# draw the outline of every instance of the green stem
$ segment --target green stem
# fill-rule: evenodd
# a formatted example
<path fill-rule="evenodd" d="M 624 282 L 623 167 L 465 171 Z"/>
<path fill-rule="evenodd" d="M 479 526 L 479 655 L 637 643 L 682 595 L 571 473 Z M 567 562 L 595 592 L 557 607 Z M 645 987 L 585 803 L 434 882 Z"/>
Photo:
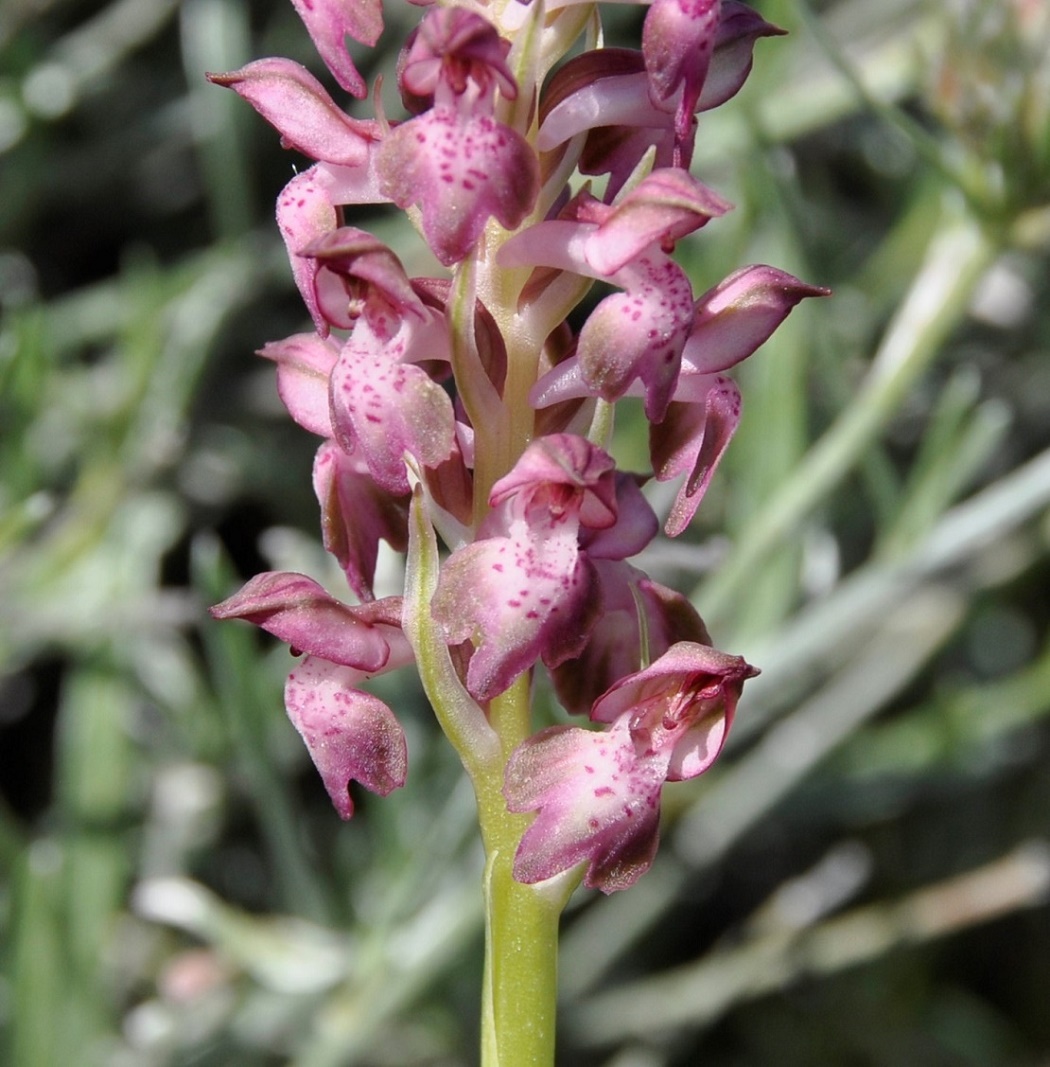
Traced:
<path fill-rule="evenodd" d="M 490 851 L 485 880 L 486 921 L 481 1050 L 481 1067 L 554 1067 L 557 986 L 557 961 L 559 916 L 564 905 L 562 894 L 549 898 L 535 887 L 515 881 L 512 871 L 515 840 L 507 840 L 505 847 Z"/>
<path fill-rule="evenodd" d="M 559 917 L 575 882 L 561 877 L 541 886 L 521 884 L 513 876 L 513 857 L 530 817 L 508 812 L 502 796 L 502 769 L 477 781 L 479 817 L 487 855 L 484 889 L 485 921 L 485 962 L 482 1012 L 481 1067 L 554 1067 Z M 491 703 L 490 719 L 499 736 L 506 756 L 530 731 L 530 687 L 525 674 Z"/>

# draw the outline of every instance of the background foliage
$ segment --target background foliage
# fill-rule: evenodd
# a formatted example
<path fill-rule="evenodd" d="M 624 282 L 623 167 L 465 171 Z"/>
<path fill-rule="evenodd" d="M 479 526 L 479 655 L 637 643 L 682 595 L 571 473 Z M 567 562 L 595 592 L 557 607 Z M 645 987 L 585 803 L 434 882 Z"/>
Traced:
<path fill-rule="evenodd" d="M 1041 0 L 771 1 L 757 6 L 791 36 L 759 43 L 755 74 L 736 101 L 702 120 L 696 171 L 738 207 L 682 247 L 698 292 L 743 262 L 772 262 L 836 293 L 801 309 L 741 372 L 746 419 L 687 544 L 659 544 L 645 563 L 659 578 L 691 588 L 720 645 L 764 667 L 742 704 L 732 748 L 714 772 L 669 790 L 664 845 L 654 870 L 629 894 L 574 902 L 564 936 L 562 1062 L 623 1067 L 786 1065 L 1024 1065 L 1050 1062 L 1050 858 L 1050 596 L 1050 16 Z M 271 202 L 298 161 L 242 102 L 202 78 L 267 53 L 315 61 L 290 4 L 263 0 L 4 0 L 0 20 L 0 1013 L 4 1063 L 135 1065 L 456 1065 L 473 1063 L 480 961 L 479 868 L 471 798 L 411 678 L 394 676 L 384 693 L 408 722 L 412 770 L 407 788 L 339 823 L 280 707 L 288 654 L 246 627 L 208 622 L 204 607 L 270 565 L 327 575 L 308 478 L 313 444 L 289 422 L 254 348 L 302 328 L 304 318 L 272 220 Z M 411 262 L 419 242 L 380 212 L 366 221 Z"/>

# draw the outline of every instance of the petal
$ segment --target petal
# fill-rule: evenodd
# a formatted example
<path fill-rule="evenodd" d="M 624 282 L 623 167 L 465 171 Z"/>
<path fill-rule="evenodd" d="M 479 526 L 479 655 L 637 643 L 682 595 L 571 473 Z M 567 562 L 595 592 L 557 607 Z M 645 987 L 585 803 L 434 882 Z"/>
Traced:
<path fill-rule="evenodd" d="M 597 395 L 610 402 L 622 397 L 636 378 L 642 380 L 646 396 L 645 411 L 651 422 L 663 419 L 678 379 L 682 351 L 693 322 L 693 296 L 688 278 L 677 264 L 659 252 L 641 257 L 632 267 L 629 280 L 621 272 L 619 280 L 628 284 L 627 292 L 608 297 L 595 308 L 581 330 L 577 351 L 582 379 Z"/>
<path fill-rule="evenodd" d="M 285 703 L 290 720 L 302 737 L 336 810 L 343 819 L 349 819 L 354 811 L 349 792 L 349 782 L 354 779 L 374 793 L 384 796 L 404 784 L 407 773 L 407 749 L 404 734 L 392 711 L 378 698 L 355 687 L 364 678 L 360 672 L 311 656 L 304 659 L 289 675 L 285 690 Z"/>
<path fill-rule="evenodd" d="M 739 389 L 730 379 L 718 376 L 712 380 L 702 400 L 694 403 L 672 403 L 662 423 L 650 425 L 650 452 L 657 481 L 667 481 L 684 472 L 688 472 L 687 479 L 679 491 L 665 526 L 667 536 L 678 536 L 692 520 L 718 465 L 739 423 L 741 410 L 741 397 Z"/>
<path fill-rule="evenodd" d="M 685 90 L 684 110 L 691 115 L 704 83 L 712 57 L 720 18 L 721 0 L 653 0 L 643 26 L 643 50 L 653 98 L 657 104 L 668 102 L 681 88 Z"/>
<path fill-rule="evenodd" d="M 752 66 L 754 46 L 758 38 L 783 35 L 785 31 L 765 21 L 754 9 L 736 0 L 723 0 L 715 47 L 697 106 L 700 111 L 714 109 L 734 96 L 744 84 Z"/>
<path fill-rule="evenodd" d="M 656 515 L 641 491 L 638 480 L 635 476 L 618 471 L 615 478 L 616 498 L 614 513 L 616 523 L 602 527 L 595 527 L 582 517 L 581 544 L 591 559 L 622 560 L 641 552 L 659 532 L 659 523 Z"/>
<path fill-rule="evenodd" d="M 592 720 L 628 725 L 632 739 L 641 752 L 662 755 L 668 781 L 693 777 L 707 769 L 718 755 L 730 727 L 744 682 L 759 673 L 741 657 L 727 654 L 702 643 L 683 641 L 676 643 L 643 670 L 619 680 L 596 701 L 591 712 Z"/>
<path fill-rule="evenodd" d="M 401 601 L 398 597 L 351 607 L 335 599 L 316 582 L 304 575 L 290 572 L 264 572 L 252 578 L 239 592 L 209 610 L 216 619 L 240 618 L 254 623 L 285 642 L 298 652 L 306 652 L 369 674 L 411 661 L 411 654 L 400 628 Z"/>
<path fill-rule="evenodd" d="M 323 337 L 328 335 L 330 326 L 319 305 L 314 282 L 318 266 L 315 260 L 301 257 L 302 250 L 338 227 L 337 206 L 344 204 L 382 203 L 385 199 L 379 189 L 375 169 L 376 152 L 370 149 L 366 164 L 359 167 L 344 167 L 319 163 L 292 178 L 279 195 L 277 203 L 277 223 L 287 249 L 295 282 L 310 312 L 317 330 Z"/>
<path fill-rule="evenodd" d="M 327 176 L 322 166 L 318 164 L 292 178 L 283 189 L 277 200 L 277 223 L 289 254 L 294 280 L 310 312 L 318 332 L 325 337 L 329 332 L 329 324 L 322 313 L 317 300 L 314 283 L 316 263 L 298 256 L 301 249 L 337 226 L 337 213 Z"/>
<path fill-rule="evenodd" d="M 338 559 L 350 586 L 362 601 L 374 600 L 373 588 L 379 541 L 385 539 L 396 552 L 404 552 L 407 546 L 408 497 L 391 495 L 376 484 L 363 461 L 348 455 L 332 441 L 325 441 L 318 450 L 313 467 L 313 486 L 321 506 L 323 543 L 326 550 Z"/>
<path fill-rule="evenodd" d="M 352 119 L 337 106 L 321 84 L 306 68 L 291 60 L 278 58 L 265 58 L 252 62 L 232 73 L 207 75 L 210 81 L 233 89 L 251 104 L 281 134 L 283 147 L 293 148 L 315 160 L 358 167 L 367 161 L 369 143 L 378 137 L 376 124 Z"/>
<path fill-rule="evenodd" d="M 572 714 L 587 714 L 600 696 L 617 682 L 637 671 L 643 655 L 639 621 L 639 609 L 644 616 L 648 657 L 655 660 L 676 642 L 687 641 L 710 644 L 710 637 L 702 619 L 687 598 L 680 593 L 649 579 L 643 572 L 623 561 L 596 560 L 595 565 L 601 585 L 602 613 L 592 630 L 587 644 L 580 656 L 562 664 L 551 673 L 560 702 Z"/>
<path fill-rule="evenodd" d="M 342 88 L 359 98 L 366 96 L 366 86 L 349 55 L 346 45 L 346 37 L 371 46 L 376 44 L 383 28 L 381 0 L 292 0 L 293 5 L 306 27 L 320 55 Z"/>
<path fill-rule="evenodd" d="M 258 354 L 277 363 L 277 390 L 282 401 L 296 423 L 311 432 L 327 438 L 333 436 L 329 408 L 329 376 L 338 356 L 338 347 L 316 334 L 299 334 L 286 339 L 265 344 Z"/>
<path fill-rule="evenodd" d="M 639 258 L 651 246 L 658 245 L 666 251 L 668 245 L 704 226 L 710 219 L 726 213 L 732 205 L 684 171 L 676 168 L 664 168 L 650 173 L 635 188 L 612 207 L 595 230 L 586 237 L 585 256 L 599 276 L 611 278 L 630 262 Z"/>
<path fill-rule="evenodd" d="M 683 352 L 683 383 L 689 374 L 707 374 L 725 370 L 749 356 L 768 339 L 796 305 L 807 297 L 828 295 L 831 290 L 807 284 L 779 269 L 763 265 L 752 265 L 736 271 L 696 300 L 693 329 Z M 675 399 L 692 399 L 679 391 Z"/>
<path fill-rule="evenodd" d="M 553 75 L 541 101 L 540 124 L 537 143 L 540 151 L 549 151 L 577 134 L 593 128 L 607 126 L 638 126 L 667 125 L 667 114 L 654 110 L 645 90 L 648 83 L 643 56 L 639 51 L 619 48 L 592 49 L 568 61 Z"/>
<path fill-rule="evenodd" d="M 439 90 L 441 81 L 454 77 L 459 84 L 451 86 L 455 92 L 465 91 L 463 83 L 468 76 L 486 91 L 490 85 L 496 85 L 504 99 L 513 100 L 517 95 L 517 85 L 506 59 L 511 43 L 500 37 L 495 27 L 478 14 L 460 7 L 435 8 L 426 14 L 399 64 L 399 73 L 402 89 L 416 97 L 432 97 Z"/>
<path fill-rule="evenodd" d="M 464 117 L 450 107 L 438 106 L 394 129 L 383 142 L 379 162 L 384 192 L 400 207 L 420 205 L 425 237 L 438 259 L 447 267 L 461 260 L 474 248 L 489 218 L 494 217 L 507 229 L 515 229 L 531 210 L 539 190 L 539 167 L 531 146 L 516 131 L 484 115 Z"/>
<path fill-rule="evenodd" d="M 431 608 L 450 645 L 472 640 L 476 646 L 467 672 L 467 688 L 478 701 L 485 702 L 506 689 L 515 678 L 541 658 L 552 666 L 579 653 L 601 608 L 593 567 L 578 551 L 575 524 L 565 523 L 542 530 L 530 529 L 522 519 L 512 524 L 509 536 L 487 538 L 465 546 L 452 553 L 444 565 Z"/>
<path fill-rule="evenodd" d="M 587 277 L 598 278 L 604 277 L 588 262 L 585 253 L 587 236 L 594 230 L 594 225 L 566 219 L 551 219 L 532 225 L 511 237 L 499 249 L 496 259 L 498 265 L 505 267 L 538 266 L 570 271 Z"/>
<path fill-rule="evenodd" d="M 615 463 L 609 455 L 583 437 L 566 433 L 547 435 L 532 441 L 509 473 L 494 484 L 488 503 L 495 508 L 517 495 L 526 498 L 526 510 L 537 493 L 542 493 L 541 505 L 546 513 L 571 510 L 581 523 L 597 530 L 613 526 L 617 516 Z"/>
<path fill-rule="evenodd" d="M 530 405 L 538 410 L 569 400 L 592 396 L 592 391 L 583 379 L 577 354 L 559 363 L 539 379 L 530 390 L 528 398 Z"/>
<path fill-rule="evenodd" d="M 422 321 L 427 317 L 421 300 L 414 290 L 401 262 L 392 250 L 370 234 L 357 228 L 344 226 L 327 232 L 304 247 L 299 254 L 316 262 L 315 289 L 319 308 L 329 323 L 350 330 L 362 313 L 368 319 L 371 330 L 382 336 L 392 336 L 405 314 L 414 314 Z"/>
<path fill-rule="evenodd" d="M 661 760 L 639 758 L 625 723 L 601 732 L 561 726 L 546 729 L 517 747 L 508 763 L 503 792 L 511 812 L 539 811 L 523 836 L 515 856 L 514 875 L 521 882 L 535 884 L 586 861 L 585 885 L 608 893 L 631 886 L 650 866 L 658 844 L 660 791 L 664 780 Z"/>
<path fill-rule="evenodd" d="M 405 323 L 394 337 L 385 341 L 372 333 L 368 323 L 362 318 L 341 353 L 330 378 L 332 420 L 336 438 L 347 453 L 359 449 L 378 485 L 396 496 L 410 491 L 403 455 L 407 452 L 427 467 L 437 466 L 451 454 L 454 442 L 455 422 L 452 403 L 447 393 L 421 368 L 403 360 L 412 338 L 412 328 Z"/>

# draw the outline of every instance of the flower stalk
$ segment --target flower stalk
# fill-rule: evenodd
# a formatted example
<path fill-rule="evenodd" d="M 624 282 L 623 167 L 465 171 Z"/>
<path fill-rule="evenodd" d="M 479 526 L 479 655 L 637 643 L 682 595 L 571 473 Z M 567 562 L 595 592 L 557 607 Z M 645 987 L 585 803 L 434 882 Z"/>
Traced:
<path fill-rule="evenodd" d="M 800 300 L 827 292 L 764 264 L 746 266 L 699 294 L 674 257 L 675 245 L 732 209 L 688 170 L 700 115 L 732 97 L 747 77 L 756 40 L 780 33 L 739 0 L 651 0 L 638 48 L 603 47 L 599 4 L 510 0 L 505 3 L 423 3 L 418 25 L 404 41 L 397 70 L 404 116 L 350 114 L 315 76 L 288 59 L 267 58 L 210 79 L 239 93 L 312 165 L 293 176 L 278 199 L 278 223 L 313 330 L 266 345 L 261 354 L 277 363 L 278 391 L 293 420 L 320 439 L 313 475 L 325 545 L 347 576 L 345 601 L 302 574 L 264 573 L 212 610 L 215 617 L 251 620 L 303 655 L 289 676 L 284 700 L 340 816 L 352 815 L 351 781 L 381 795 L 406 784 L 411 758 L 397 711 L 369 691 L 372 677 L 411 665 L 474 787 L 484 848 L 486 932 L 481 1035 L 484 1067 L 544 1067 L 554 1062 L 558 917 L 578 884 L 607 893 L 629 888 L 654 862 L 663 786 L 704 773 L 722 750 L 744 682 L 757 672 L 743 658 L 717 650 L 697 610 L 682 593 L 655 582 L 630 562 L 660 531 L 677 536 L 693 518 L 740 418 L 741 395 L 728 372 L 760 347 Z M 374 46 L 385 30 L 378 0 L 293 2 L 340 91 L 363 101 L 368 89 L 345 48 L 346 37 Z M 398 256 L 369 233 L 344 224 L 344 207 L 385 202 L 402 209 L 442 269 L 436 277 L 410 277 Z M 640 405 L 650 425 L 650 470 L 622 472 L 608 452 L 620 403 Z M 404 593 L 376 599 L 373 587 L 380 541 L 405 554 Z M 546 669 L 565 716 L 540 728 L 532 707 L 533 677 Z M 657 516 L 642 490 L 650 479 L 679 484 L 670 514 Z M 609 290 L 580 325 L 569 318 L 597 283 Z"/>

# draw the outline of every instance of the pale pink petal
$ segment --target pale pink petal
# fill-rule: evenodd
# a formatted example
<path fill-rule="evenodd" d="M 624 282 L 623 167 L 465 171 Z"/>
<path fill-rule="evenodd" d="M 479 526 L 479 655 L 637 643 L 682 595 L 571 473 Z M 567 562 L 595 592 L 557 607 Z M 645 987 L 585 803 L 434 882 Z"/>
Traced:
<path fill-rule="evenodd" d="M 678 239 L 704 226 L 710 219 L 726 213 L 732 205 L 684 171 L 676 168 L 663 168 L 652 172 L 634 189 L 605 212 L 599 225 L 585 238 L 585 257 L 598 275 L 610 278 L 653 246 L 659 245 L 665 251 Z"/>
<path fill-rule="evenodd" d="M 405 552 L 407 545 L 408 494 L 394 496 L 376 484 L 363 460 L 349 455 L 333 441 L 325 441 L 319 449 L 313 467 L 313 486 L 321 507 L 323 546 L 339 561 L 350 586 L 362 601 L 374 600 L 373 588 L 379 541 L 384 540 L 397 552 Z"/>
<path fill-rule="evenodd" d="M 641 491 L 638 480 L 635 476 L 621 472 L 615 472 L 615 506 L 611 509 L 615 517 L 615 523 L 599 526 L 590 522 L 581 514 L 582 527 L 580 542 L 590 558 L 595 559 L 622 560 L 631 557 L 644 549 L 658 533 L 659 525 L 657 517 Z"/>
<path fill-rule="evenodd" d="M 558 522 L 538 531 L 518 519 L 506 536 L 485 538 L 456 550 L 443 566 L 431 611 L 451 645 L 471 639 L 475 645 L 465 684 L 473 696 L 482 702 L 492 699 L 541 657 L 551 666 L 579 653 L 601 607 L 591 563 L 578 552 L 575 522 Z"/>
<path fill-rule="evenodd" d="M 595 702 L 590 717 L 596 721 L 628 725 L 638 754 L 663 755 L 667 780 L 678 780 L 696 776 L 708 768 L 719 753 L 731 725 L 744 682 L 759 673 L 741 657 L 725 653 L 702 643 L 683 641 L 675 643 L 645 669 L 619 680 Z"/>
<path fill-rule="evenodd" d="M 379 161 L 384 193 L 400 207 L 420 206 L 425 237 L 436 256 L 446 267 L 460 261 L 474 248 L 488 220 L 494 216 L 507 230 L 516 228 L 532 208 L 539 190 L 539 165 L 531 146 L 514 130 L 485 115 L 465 116 L 448 106 L 438 106 L 392 130 L 382 144 Z"/>
<path fill-rule="evenodd" d="M 407 452 L 425 466 L 433 468 L 449 457 L 454 446 L 455 416 L 449 395 L 420 367 L 404 361 L 413 332 L 406 322 L 390 340 L 372 334 L 368 321 L 361 319 L 348 342 L 344 345 L 330 379 L 332 420 L 336 438 L 344 449 L 353 454 L 358 448 L 378 484 L 392 494 L 403 494 L 410 489 L 403 456 Z"/>
<path fill-rule="evenodd" d="M 738 0 L 722 0 L 720 20 L 714 50 L 697 106 L 700 111 L 713 109 L 735 96 L 745 82 L 751 70 L 755 43 L 759 38 L 783 35 L 785 31 L 767 22 L 752 8 Z"/>
<path fill-rule="evenodd" d="M 685 472 L 687 477 L 679 491 L 665 525 L 667 536 L 678 536 L 691 521 L 740 420 L 741 396 L 738 387 L 727 377 L 713 376 L 702 400 L 692 403 L 672 403 L 662 423 L 650 425 L 650 450 L 657 481 L 667 481 Z"/>
<path fill-rule="evenodd" d="M 663 419 L 678 379 L 682 350 L 689 335 L 693 319 L 693 296 L 688 278 L 676 263 L 661 253 L 646 254 L 631 264 L 629 278 L 625 267 L 617 279 L 628 288 L 626 292 L 608 297 L 595 308 L 580 331 L 577 353 L 582 379 L 595 394 L 608 401 L 615 401 L 624 396 L 635 379 L 640 379 L 645 388 L 647 417 L 652 421 Z"/>
<path fill-rule="evenodd" d="M 297 652 L 306 652 L 369 674 L 411 661 L 411 652 L 400 628 L 401 598 L 392 598 L 352 607 L 332 597 L 316 582 L 304 575 L 290 572 L 265 572 L 255 576 L 237 593 L 209 610 L 216 619 L 240 618 L 254 623 L 290 645 Z"/>
<path fill-rule="evenodd" d="M 703 375 L 725 370 L 749 356 L 768 339 L 796 305 L 805 298 L 828 295 L 828 289 L 807 284 L 779 269 L 763 265 L 752 265 L 738 270 L 697 299 L 692 332 L 683 352 L 682 387 L 676 394 L 675 400 L 693 399 L 687 391 L 689 377 L 694 374 Z"/>
<path fill-rule="evenodd" d="M 484 95 L 495 85 L 504 99 L 513 100 L 517 95 L 517 84 L 507 62 L 511 42 L 500 37 L 495 27 L 477 13 L 461 7 L 440 7 L 427 13 L 413 36 L 399 63 L 399 74 L 402 90 L 418 98 L 433 97 L 445 81 L 454 94 L 464 92 L 467 78 L 475 82 Z"/>
<path fill-rule="evenodd" d="M 295 282 L 310 312 L 317 330 L 323 337 L 329 334 L 329 325 L 319 307 L 315 291 L 314 278 L 317 268 L 314 262 L 303 258 L 298 254 L 302 249 L 324 234 L 336 228 L 338 217 L 326 173 L 319 163 L 292 178 L 283 189 L 277 200 L 277 217 L 278 227 L 287 248 Z"/>
<path fill-rule="evenodd" d="M 315 160 L 351 166 L 360 166 L 367 161 L 370 142 L 379 138 L 376 123 L 352 119 L 337 106 L 322 85 L 306 68 L 291 60 L 279 58 L 264 58 L 250 63 L 232 73 L 207 75 L 210 81 L 233 89 L 251 104 L 281 135 L 283 147 L 297 150 Z"/>
<path fill-rule="evenodd" d="M 501 245 L 497 255 L 497 263 L 504 267 L 538 266 L 570 271 L 587 277 L 598 278 L 604 277 L 591 265 L 586 256 L 586 241 L 595 226 L 568 219 L 551 219 L 534 224 L 516 234 Z"/>
<path fill-rule="evenodd" d="M 344 226 L 327 232 L 303 248 L 300 255 L 316 262 L 315 289 L 319 308 L 330 324 L 350 330 L 362 314 L 366 318 L 373 333 L 386 337 L 392 336 L 405 315 L 412 314 L 422 321 L 427 318 L 423 303 L 413 288 L 401 262 L 391 249 L 369 233 L 353 227 Z"/>
<path fill-rule="evenodd" d="M 298 334 L 283 340 L 266 343 L 258 354 L 277 363 L 277 390 L 282 401 L 296 423 L 311 432 L 326 438 L 333 436 L 329 408 L 329 377 L 338 357 L 338 348 L 331 341 L 314 334 Z"/>
<path fill-rule="evenodd" d="M 359 98 L 365 97 L 367 89 L 348 52 L 346 44 L 346 37 L 370 46 L 375 45 L 382 31 L 383 25 L 381 0 L 292 0 L 293 5 L 306 27 L 320 55 L 342 88 Z"/>
<path fill-rule="evenodd" d="M 603 732 L 560 726 L 546 729 L 517 747 L 508 764 L 503 792 L 511 812 L 539 811 L 523 836 L 515 856 L 514 878 L 527 884 L 541 881 L 586 862 L 585 885 L 608 893 L 630 887 L 650 866 L 658 845 L 660 793 L 664 778 L 661 759 L 639 758 L 625 722 Z"/>
<path fill-rule="evenodd" d="M 582 377 L 578 356 L 574 355 L 559 363 L 544 375 L 533 385 L 528 397 L 530 405 L 538 410 L 566 401 L 592 396 L 593 392 Z"/>
<path fill-rule="evenodd" d="M 607 529 L 615 523 L 617 516 L 617 487 L 614 462 L 608 454 L 578 434 L 548 434 L 532 442 L 509 473 L 495 483 L 489 497 L 490 506 L 497 507 L 517 495 L 528 496 L 527 508 L 538 502 L 546 517 L 553 517 L 570 509 L 583 525 L 595 529 Z"/>
<path fill-rule="evenodd" d="M 390 708 L 374 696 L 355 687 L 365 678 L 359 671 L 310 655 L 289 674 L 285 690 L 285 703 L 290 720 L 303 739 L 336 810 L 343 819 L 350 819 L 354 809 L 349 793 L 349 782 L 354 779 L 373 792 L 383 796 L 404 784 L 407 773 L 407 748 L 403 731 Z"/>
<path fill-rule="evenodd" d="M 692 114 L 704 83 L 714 50 L 721 12 L 721 0 L 653 0 L 643 26 L 643 52 L 654 101 L 659 104 L 669 102 L 679 91 L 684 91 L 683 109 Z"/>

